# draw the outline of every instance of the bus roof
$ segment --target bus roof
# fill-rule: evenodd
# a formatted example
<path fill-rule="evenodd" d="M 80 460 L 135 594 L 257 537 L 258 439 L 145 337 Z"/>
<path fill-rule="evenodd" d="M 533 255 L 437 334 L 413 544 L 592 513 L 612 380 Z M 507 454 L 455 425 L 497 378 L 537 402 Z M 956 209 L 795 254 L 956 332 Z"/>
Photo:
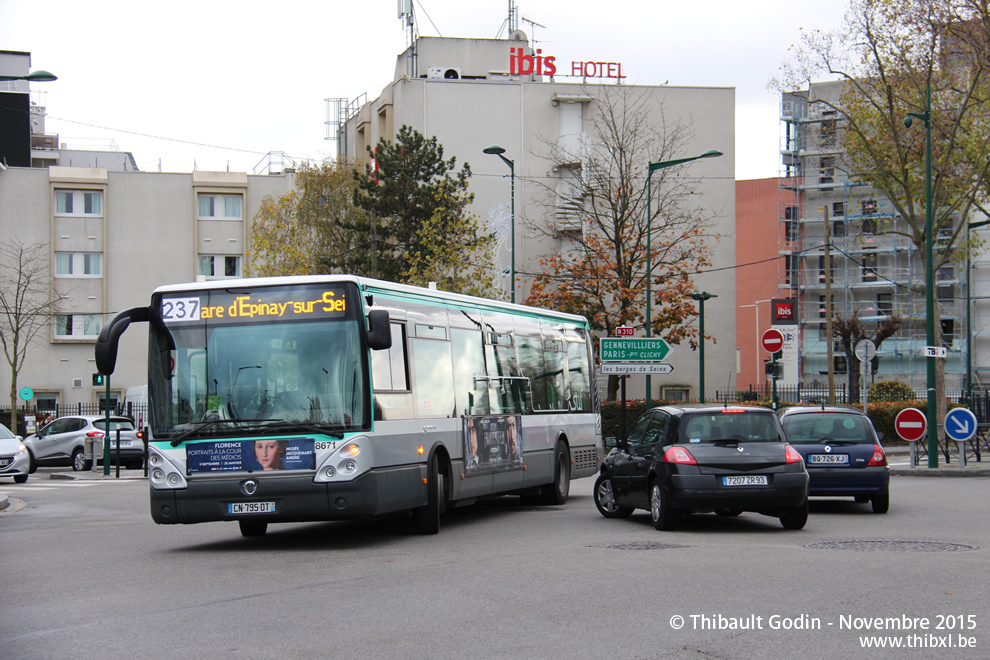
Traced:
<path fill-rule="evenodd" d="M 213 280 L 158 286 L 153 293 L 175 293 L 193 290 L 206 290 L 264 286 L 279 286 L 347 282 L 353 282 L 363 291 L 370 293 L 395 294 L 416 299 L 464 304 L 474 307 L 487 308 L 519 313 L 543 315 L 577 323 L 587 327 L 587 320 L 581 316 L 558 311 L 432 289 L 351 275 L 327 275 L 291 276 Z"/>

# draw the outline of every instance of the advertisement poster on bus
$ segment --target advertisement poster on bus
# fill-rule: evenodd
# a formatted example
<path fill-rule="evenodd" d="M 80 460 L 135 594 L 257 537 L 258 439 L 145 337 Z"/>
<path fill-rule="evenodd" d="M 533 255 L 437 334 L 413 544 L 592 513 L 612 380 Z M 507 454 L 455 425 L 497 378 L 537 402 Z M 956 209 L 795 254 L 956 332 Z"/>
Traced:
<path fill-rule="evenodd" d="M 245 441 L 238 440 L 205 442 L 187 446 L 187 470 L 188 474 L 233 471 L 243 471 L 254 472 L 259 471 L 315 469 L 314 441 L 310 438 L 281 438 L 279 439 L 260 439 Z"/>
<path fill-rule="evenodd" d="M 465 446 L 464 450 L 466 471 L 470 473 L 502 470 L 521 466 L 523 462 L 523 453 L 522 438 L 520 432 L 522 418 L 518 415 L 491 415 L 487 416 L 464 416 L 464 430 Z"/>

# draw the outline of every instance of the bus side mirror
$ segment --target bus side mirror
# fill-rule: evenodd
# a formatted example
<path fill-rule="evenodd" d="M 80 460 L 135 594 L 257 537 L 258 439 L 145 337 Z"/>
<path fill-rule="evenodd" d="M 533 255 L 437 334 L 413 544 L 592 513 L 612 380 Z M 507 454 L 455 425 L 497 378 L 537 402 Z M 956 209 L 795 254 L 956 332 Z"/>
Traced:
<path fill-rule="evenodd" d="M 392 342 L 389 313 L 384 310 L 373 310 L 368 313 L 368 323 L 367 340 L 369 348 L 373 350 L 381 350 L 391 348 Z"/>
<path fill-rule="evenodd" d="M 137 307 L 120 312 L 103 326 L 95 346 L 95 360 L 98 372 L 107 375 L 114 373 L 117 356 L 120 336 L 132 322 L 148 322 L 150 315 L 150 307 Z"/>
<path fill-rule="evenodd" d="M 614 448 L 618 446 L 618 441 L 616 437 L 606 437 L 604 442 L 606 447 L 610 448 Z"/>

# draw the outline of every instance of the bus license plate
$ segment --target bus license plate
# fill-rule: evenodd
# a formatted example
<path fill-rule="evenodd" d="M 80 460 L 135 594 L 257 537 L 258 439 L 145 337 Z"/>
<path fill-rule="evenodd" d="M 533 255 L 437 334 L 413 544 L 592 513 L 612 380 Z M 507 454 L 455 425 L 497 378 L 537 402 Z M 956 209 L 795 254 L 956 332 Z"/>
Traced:
<path fill-rule="evenodd" d="M 809 454 L 809 464 L 849 464 L 849 455 L 843 454 Z"/>
<path fill-rule="evenodd" d="M 763 475 L 748 475 L 744 476 L 723 476 L 723 486 L 755 486 L 760 485 L 764 486 L 768 484 L 767 476 Z"/>
<path fill-rule="evenodd" d="M 275 502 L 248 502 L 244 503 L 228 503 L 228 514 L 244 514 L 267 513 L 273 513 L 276 511 Z"/>

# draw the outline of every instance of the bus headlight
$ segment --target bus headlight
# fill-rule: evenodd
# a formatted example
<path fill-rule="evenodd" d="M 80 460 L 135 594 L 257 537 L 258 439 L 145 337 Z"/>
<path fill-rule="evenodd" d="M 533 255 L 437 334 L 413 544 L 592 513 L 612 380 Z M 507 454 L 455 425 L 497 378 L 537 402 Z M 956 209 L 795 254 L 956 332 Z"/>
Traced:
<path fill-rule="evenodd" d="M 371 469 L 371 447 L 369 439 L 364 436 L 355 436 L 324 460 L 318 469 L 314 478 L 314 483 L 322 483 L 348 481 Z"/>
<path fill-rule="evenodd" d="M 187 487 L 187 483 L 181 470 L 170 461 L 158 450 L 152 446 L 148 447 L 148 463 L 150 468 L 149 477 L 153 488 L 160 490 L 169 489 L 179 489 Z"/>

